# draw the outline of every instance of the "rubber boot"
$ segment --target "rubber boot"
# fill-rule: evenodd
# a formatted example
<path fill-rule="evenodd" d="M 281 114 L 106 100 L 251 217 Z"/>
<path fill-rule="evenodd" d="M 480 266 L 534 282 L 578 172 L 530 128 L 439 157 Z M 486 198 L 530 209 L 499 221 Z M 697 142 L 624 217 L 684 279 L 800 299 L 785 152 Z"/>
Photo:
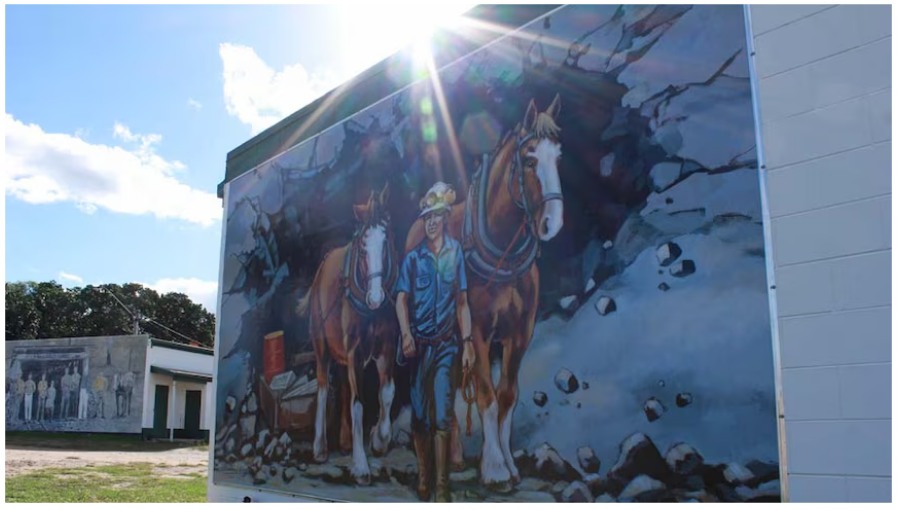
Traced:
<path fill-rule="evenodd" d="M 433 464 L 433 458 L 430 438 L 428 434 L 413 431 L 412 436 L 416 455 L 418 462 L 418 482 L 416 492 L 420 501 L 429 501 L 431 496 L 431 468 Z"/>
<path fill-rule="evenodd" d="M 434 442 L 435 448 L 435 484 L 436 502 L 451 502 L 449 483 L 449 459 L 448 452 L 450 435 L 449 431 L 436 431 Z"/>

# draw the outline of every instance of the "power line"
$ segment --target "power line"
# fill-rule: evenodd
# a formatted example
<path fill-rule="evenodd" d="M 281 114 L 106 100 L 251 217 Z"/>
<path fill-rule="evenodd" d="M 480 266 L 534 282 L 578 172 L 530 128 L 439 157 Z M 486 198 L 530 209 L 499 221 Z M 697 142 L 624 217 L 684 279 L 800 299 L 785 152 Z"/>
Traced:
<path fill-rule="evenodd" d="M 153 323 L 171 332 L 176 334 L 189 341 L 194 342 L 195 340 L 173 329 L 168 327 L 149 317 L 144 316 L 143 319 Z"/>
<path fill-rule="evenodd" d="M 148 321 L 169 331 L 191 342 L 197 341 L 161 323 L 150 317 L 141 315 L 133 311 L 128 307 L 118 298 L 114 292 L 108 289 L 103 289 L 107 292 L 131 315 L 135 322 L 135 327 L 134 334 L 139 334 L 139 329 L 138 324 L 141 319 Z"/>
<path fill-rule="evenodd" d="M 140 317 L 138 313 L 134 312 L 128 307 L 118 298 L 114 292 L 106 288 L 98 287 L 108 293 L 117 301 L 119 305 L 123 307 L 131 316 L 134 322 L 134 329 L 133 334 L 137 335 L 140 334 L 139 321 Z"/>

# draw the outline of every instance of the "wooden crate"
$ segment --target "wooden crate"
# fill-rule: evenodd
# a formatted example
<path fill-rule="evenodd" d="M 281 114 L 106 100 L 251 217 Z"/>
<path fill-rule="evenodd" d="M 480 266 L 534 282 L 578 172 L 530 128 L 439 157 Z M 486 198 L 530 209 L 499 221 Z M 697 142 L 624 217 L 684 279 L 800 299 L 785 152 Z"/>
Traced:
<path fill-rule="evenodd" d="M 314 391 L 297 394 L 289 388 L 284 391 L 273 391 L 264 378 L 260 376 L 259 383 L 259 391 L 261 407 L 264 414 L 273 428 L 278 431 L 297 431 L 312 428 L 314 424 L 316 407 L 316 392 Z"/>

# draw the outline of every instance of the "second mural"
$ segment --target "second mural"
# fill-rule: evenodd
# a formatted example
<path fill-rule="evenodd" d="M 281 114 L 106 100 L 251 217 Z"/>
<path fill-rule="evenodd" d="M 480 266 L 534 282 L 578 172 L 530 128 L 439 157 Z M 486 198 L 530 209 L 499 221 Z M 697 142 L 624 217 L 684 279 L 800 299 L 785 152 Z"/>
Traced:
<path fill-rule="evenodd" d="M 213 482 L 347 501 L 779 501 L 774 380 L 753 110 L 741 6 L 678 6 L 572 6 L 561 8 L 295 147 L 227 184 Z"/>

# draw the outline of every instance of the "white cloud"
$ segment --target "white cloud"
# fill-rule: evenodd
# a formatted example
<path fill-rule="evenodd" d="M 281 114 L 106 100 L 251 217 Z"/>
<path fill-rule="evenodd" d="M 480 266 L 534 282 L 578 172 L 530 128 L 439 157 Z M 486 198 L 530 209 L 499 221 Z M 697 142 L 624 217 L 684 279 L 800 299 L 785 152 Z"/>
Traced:
<path fill-rule="evenodd" d="M 71 202 L 88 215 L 101 208 L 112 212 L 130 214 L 152 214 L 161 219 L 177 219 L 205 226 L 211 225 L 221 218 L 221 205 L 215 194 L 195 189 L 177 180 L 173 174 L 186 168 L 181 162 L 164 160 L 154 150 L 162 138 L 156 134 L 144 135 L 132 133 L 128 127 L 120 123 L 114 124 L 113 135 L 124 144 L 120 146 L 92 144 L 76 136 L 59 133 L 46 133 L 39 125 L 23 123 L 7 113 L 5 117 L 5 181 L 7 194 L 31 204 Z"/>
<path fill-rule="evenodd" d="M 75 204 L 76 208 L 89 215 L 94 214 L 98 209 L 96 205 L 91 203 L 83 202 L 76 202 Z"/>
<path fill-rule="evenodd" d="M 192 109 L 196 111 L 197 111 L 201 110 L 203 105 L 198 101 L 192 98 L 188 98 L 187 105 Z"/>
<path fill-rule="evenodd" d="M 223 66 L 224 90 L 225 103 L 228 113 L 249 125 L 254 135 L 316 99 L 338 84 L 337 79 L 330 73 L 310 73 L 300 64 L 286 66 L 280 71 L 273 70 L 260 58 L 252 48 L 237 44 L 223 43 L 218 47 Z"/>
<path fill-rule="evenodd" d="M 58 272 L 58 278 L 61 280 L 70 281 L 79 284 L 83 284 L 83 280 L 80 276 L 62 271 Z"/>
<path fill-rule="evenodd" d="M 208 312 L 215 313 L 217 300 L 218 283 L 214 281 L 207 281 L 192 277 L 190 278 L 164 278 L 159 280 L 153 284 L 144 284 L 144 286 L 151 288 L 160 293 L 177 292 L 186 294 L 193 301 L 205 307 Z"/>

